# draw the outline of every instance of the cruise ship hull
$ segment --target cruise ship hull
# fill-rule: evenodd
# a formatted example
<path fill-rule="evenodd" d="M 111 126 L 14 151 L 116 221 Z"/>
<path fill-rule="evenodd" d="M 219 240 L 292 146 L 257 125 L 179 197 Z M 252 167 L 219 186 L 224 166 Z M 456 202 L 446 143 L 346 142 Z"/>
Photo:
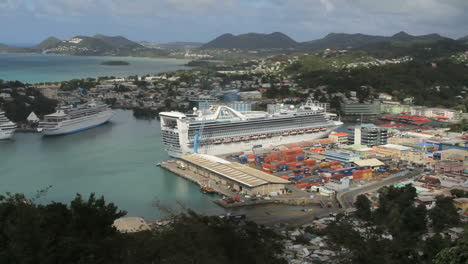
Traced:
<path fill-rule="evenodd" d="M 56 128 L 45 128 L 40 131 L 43 135 L 48 136 L 53 136 L 70 134 L 89 129 L 102 125 L 106 123 L 113 117 L 114 113 L 113 111 L 105 111 L 93 116 L 89 116 L 82 118 L 71 120 L 64 121 L 59 124 Z"/>
<path fill-rule="evenodd" d="M 245 141 L 227 143 L 217 144 L 201 145 L 198 149 L 198 153 L 203 154 L 218 155 L 222 155 L 234 153 L 245 152 L 250 152 L 254 146 L 260 146 L 260 145 L 264 148 L 277 146 L 285 144 L 301 142 L 306 141 L 310 141 L 325 138 L 331 133 L 340 127 L 340 125 L 336 126 L 330 127 L 325 131 L 314 133 L 308 133 L 284 136 L 274 136 L 270 138 L 260 139 Z M 181 153 L 170 149 L 166 149 L 168 155 L 175 158 L 179 158 L 183 156 L 188 154 L 193 153 L 193 148 L 189 148 L 185 152 Z"/>
<path fill-rule="evenodd" d="M 0 131 L 0 140 L 12 139 L 10 138 L 12 138 L 14 134 L 14 130 L 12 131 Z"/>

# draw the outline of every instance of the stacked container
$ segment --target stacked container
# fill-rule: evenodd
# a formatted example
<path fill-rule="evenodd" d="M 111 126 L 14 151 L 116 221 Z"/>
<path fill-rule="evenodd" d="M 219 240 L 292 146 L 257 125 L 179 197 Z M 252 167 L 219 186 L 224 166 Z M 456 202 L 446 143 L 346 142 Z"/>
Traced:
<path fill-rule="evenodd" d="M 367 170 L 362 170 L 363 174 L 362 172 L 362 177 L 365 179 L 372 178 L 373 174 L 372 176 L 372 169 L 365 169 Z"/>

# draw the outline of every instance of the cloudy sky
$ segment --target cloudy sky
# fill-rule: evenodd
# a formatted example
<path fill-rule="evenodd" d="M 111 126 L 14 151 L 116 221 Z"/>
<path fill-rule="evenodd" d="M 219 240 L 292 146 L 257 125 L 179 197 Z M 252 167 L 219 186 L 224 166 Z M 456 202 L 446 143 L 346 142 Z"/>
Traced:
<path fill-rule="evenodd" d="M 0 43 L 19 44 L 36 43 L 51 35 L 63 39 L 78 35 L 92 35 L 99 33 L 110 35 L 122 35 L 134 40 L 145 40 L 155 42 L 180 41 L 195 41 L 206 42 L 223 33 L 231 33 L 235 34 L 251 32 L 271 33 L 277 31 L 285 33 L 298 41 L 312 40 L 322 37 L 330 32 L 360 33 L 386 35 L 391 35 L 400 31 L 405 31 L 411 34 L 424 34 L 436 32 L 445 36 L 458 38 L 468 34 L 468 0 L 0 0 Z"/>

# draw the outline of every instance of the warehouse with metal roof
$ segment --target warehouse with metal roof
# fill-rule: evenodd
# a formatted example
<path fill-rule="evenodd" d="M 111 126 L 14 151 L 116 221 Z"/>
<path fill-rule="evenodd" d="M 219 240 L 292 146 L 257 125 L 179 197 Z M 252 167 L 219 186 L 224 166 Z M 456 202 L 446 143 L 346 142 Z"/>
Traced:
<path fill-rule="evenodd" d="M 285 188 L 290 182 L 279 177 L 274 176 L 259 170 L 238 163 L 234 163 L 214 156 L 202 154 L 193 154 L 191 155 L 181 157 L 181 162 L 187 170 L 206 178 L 215 184 L 225 185 L 233 190 L 242 191 L 247 194 L 254 195 L 267 195 L 273 192 L 284 193 Z"/>

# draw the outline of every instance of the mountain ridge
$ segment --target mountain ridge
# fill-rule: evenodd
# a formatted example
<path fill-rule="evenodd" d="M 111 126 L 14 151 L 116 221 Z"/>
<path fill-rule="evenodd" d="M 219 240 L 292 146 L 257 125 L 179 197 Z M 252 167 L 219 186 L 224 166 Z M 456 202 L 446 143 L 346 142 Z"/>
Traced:
<path fill-rule="evenodd" d="M 281 48 L 285 49 L 290 48 L 295 48 L 298 46 L 298 42 L 297 42 L 285 34 L 278 32 L 274 32 L 270 34 L 258 33 L 250 33 L 235 35 L 228 33 L 223 34 L 209 42 L 201 46 L 200 49 L 230 49 L 234 48 L 245 49 L 258 49 L 269 48 L 273 49 L 277 48 Z"/>
<path fill-rule="evenodd" d="M 360 33 L 351 34 L 347 33 L 330 33 L 322 38 L 310 41 L 301 42 L 297 42 L 284 33 L 278 32 L 274 32 L 270 34 L 258 33 L 250 33 L 235 35 L 227 33 L 221 35 L 211 41 L 200 47 L 200 49 L 258 49 L 281 48 L 286 49 L 290 48 L 312 50 L 317 50 L 329 48 L 338 49 L 354 48 L 364 46 L 373 43 L 385 41 L 400 41 L 404 42 L 419 41 L 433 41 L 442 40 L 447 38 L 435 33 L 431 34 L 415 36 L 402 31 L 390 36 L 369 35 Z"/>

